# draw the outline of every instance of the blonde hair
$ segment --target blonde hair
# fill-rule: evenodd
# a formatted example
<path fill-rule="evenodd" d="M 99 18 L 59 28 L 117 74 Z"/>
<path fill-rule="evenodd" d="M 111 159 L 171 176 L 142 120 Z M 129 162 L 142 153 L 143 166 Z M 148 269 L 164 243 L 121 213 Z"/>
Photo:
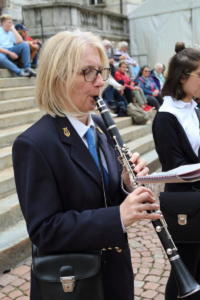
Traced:
<path fill-rule="evenodd" d="M 40 57 L 36 83 L 36 97 L 39 108 L 54 116 L 55 115 L 63 116 L 67 111 L 66 104 L 73 108 L 74 111 L 79 112 L 75 105 L 70 97 L 70 90 L 72 87 L 80 67 L 81 57 L 86 45 L 90 45 L 96 48 L 99 53 L 101 62 L 103 66 L 108 66 L 108 60 L 102 43 L 99 37 L 96 36 L 90 32 L 85 32 L 77 31 L 71 32 L 65 31 L 57 34 L 50 38 L 45 44 Z"/>
<path fill-rule="evenodd" d="M 10 15 L 6 14 L 0 16 L 0 21 L 2 25 L 4 21 L 8 20 L 12 20 L 12 17 Z"/>

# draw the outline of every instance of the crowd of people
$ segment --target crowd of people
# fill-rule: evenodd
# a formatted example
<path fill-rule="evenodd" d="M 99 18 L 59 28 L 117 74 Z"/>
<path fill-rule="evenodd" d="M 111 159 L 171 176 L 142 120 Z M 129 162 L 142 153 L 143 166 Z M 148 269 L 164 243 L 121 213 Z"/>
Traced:
<path fill-rule="evenodd" d="M 11 16 L 7 15 L 2 15 L 0 18 L 0 67 L 7 69 L 16 75 L 22 77 L 35 77 L 36 73 L 33 69 L 37 68 L 38 59 L 39 51 L 41 47 L 41 41 L 32 39 L 27 33 L 28 29 L 22 24 L 16 24 L 14 27 L 13 21 Z"/>
<path fill-rule="evenodd" d="M 163 65 L 159 63 L 156 64 L 154 69 L 150 70 L 149 66 L 139 66 L 137 62 L 129 55 L 128 48 L 128 43 L 125 41 L 121 41 L 114 49 L 112 42 L 108 40 L 103 40 L 104 47 L 109 60 L 109 65 L 111 70 L 111 74 L 108 80 L 108 84 L 103 93 L 103 96 L 108 106 L 112 111 L 113 116 L 118 116 L 120 117 L 129 115 L 132 116 L 134 122 L 140 124 L 145 124 L 147 120 L 151 118 L 153 110 L 158 110 L 163 101 L 160 92 L 165 80 L 163 73 L 164 69 Z M 28 35 L 28 30 L 24 24 L 17 24 L 14 26 L 11 15 L 1 15 L 0 20 L 1 24 L 0 29 L 0 66 L 9 70 L 18 76 L 29 77 L 37 75 L 35 69 L 37 68 L 39 55 L 42 44 L 40 40 L 34 39 Z"/>
<path fill-rule="evenodd" d="M 125 116 L 129 115 L 133 117 L 133 120 L 139 123 L 144 123 L 152 116 L 152 111 L 155 110 L 157 111 L 163 102 L 161 94 L 161 90 L 165 81 L 164 71 L 165 69 L 164 65 L 157 62 L 152 70 L 148 65 L 141 66 L 129 55 L 128 48 L 128 43 L 125 41 L 119 42 L 115 50 L 112 43 L 110 40 L 103 40 L 103 44 L 105 48 L 109 61 L 112 79 L 108 83 L 108 85 L 105 89 L 103 95 L 109 107 L 115 112 L 117 116 Z M 135 117 L 139 112 L 142 117 L 139 122 Z"/>

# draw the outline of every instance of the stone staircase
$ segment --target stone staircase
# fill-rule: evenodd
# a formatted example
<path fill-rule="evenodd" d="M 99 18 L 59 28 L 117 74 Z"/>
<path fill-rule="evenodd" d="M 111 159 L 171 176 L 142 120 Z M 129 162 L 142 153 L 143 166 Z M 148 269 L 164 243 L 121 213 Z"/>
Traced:
<path fill-rule="evenodd" d="M 34 96 L 34 88 L 35 78 L 25 78 L 11 77 L 10 73 L 5 70 L 0 70 L 0 273 L 7 270 L 22 260 L 30 255 L 30 244 L 27 233 L 25 223 L 19 205 L 15 189 L 12 165 L 12 143 L 17 136 L 39 118 L 43 114 L 35 107 Z M 130 149 L 141 153 L 144 159 L 148 162 L 151 172 L 155 170 L 159 167 L 159 163 L 152 138 L 151 129 L 151 124 L 138 126 L 132 125 L 132 121 L 130 117 L 124 118 L 116 118 L 115 120 L 124 140 Z"/>

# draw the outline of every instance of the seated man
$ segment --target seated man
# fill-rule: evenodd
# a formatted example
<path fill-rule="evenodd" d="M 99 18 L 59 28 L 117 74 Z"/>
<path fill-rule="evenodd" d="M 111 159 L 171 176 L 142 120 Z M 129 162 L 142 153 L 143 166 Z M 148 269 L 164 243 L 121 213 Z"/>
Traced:
<path fill-rule="evenodd" d="M 24 41 L 26 41 L 28 44 L 30 48 L 31 60 L 31 66 L 32 68 L 36 68 L 37 66 L 39 54 L 39 50 L 40 50 L 42 44 L 40 40 L 36 39 L 34 39 L 27 34 L 28 29 L 22 24 L 17 24 L 16 23 L 15 28 L 21 36 Z"/>
<path fill-rule="evenodd" d="M 15 73 L 19 76 L 23 76 L 27 77 L 36 76 L 35 72 L 31 70 L 30 65 L 30 49 L 28 44 L 24 42 L 23 41 L 22 37 L 20 35 L 16 30 L 13 24 L 12 19 L 9 15 L 2 15 L 0 18 L 0 24 L 1 22 L 0 31 L 0 67 L 3 67 Z M 13 61 L 17 59 L 20 58 L 22 62 L 23 68 L 23 69 L 19 68 Z"/>

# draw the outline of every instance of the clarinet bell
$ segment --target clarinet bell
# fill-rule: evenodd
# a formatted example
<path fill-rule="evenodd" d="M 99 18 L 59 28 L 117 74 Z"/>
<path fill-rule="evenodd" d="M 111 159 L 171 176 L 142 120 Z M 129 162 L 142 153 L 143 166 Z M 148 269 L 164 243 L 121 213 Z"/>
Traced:
<path fill-rule="evenodd" d="M 183 263 L 181 259 L 179 259 L 172 262 L 171 261 L 172 267 L 172 269 L 176 279 L 178 288 L 178 294 L 177 298 L 181 299 L 186 298 L 191 295 L 196 294 L 194 293 L 200 292 L 200 286 L 189 272 L 188 270 Z"/>

